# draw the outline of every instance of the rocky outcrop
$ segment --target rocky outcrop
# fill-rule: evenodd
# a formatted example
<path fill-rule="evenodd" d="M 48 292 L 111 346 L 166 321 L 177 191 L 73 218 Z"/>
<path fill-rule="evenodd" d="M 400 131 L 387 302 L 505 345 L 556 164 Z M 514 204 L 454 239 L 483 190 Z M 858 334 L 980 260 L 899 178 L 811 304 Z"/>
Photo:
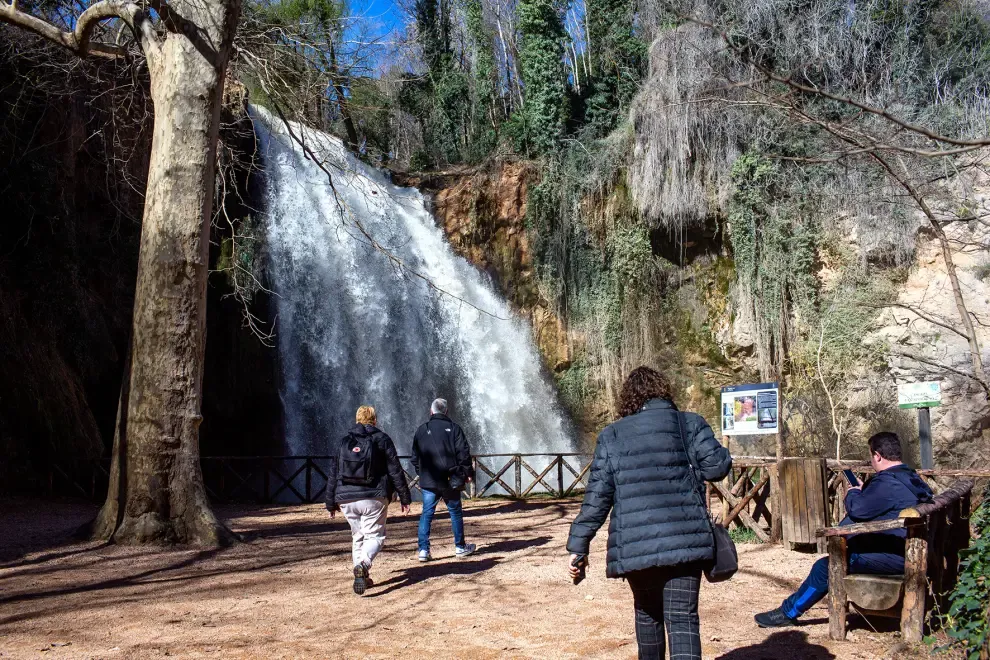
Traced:
<path fill-rule="evenodd" d="M 393 180 L 401 185 L 413 186 L 430 195 L 433 215 L 444 230 L 453 249 L 488 274 L 497 290 L 532 324 L 535 340 L 549 369 L 559 372 L 571 366 L 572 352 L 565 323 L 548 305 L 540 293 L 525 225 L 528 187 L 538 180 L 539 172 L 534 164 L 524 161 L 506 161 L 477 168 L 461 168 L 443 172 L 414 175 L 394 175 Z"/>
<path fill-rule="evenodd" d="M 933 440 L 938 463 L 965 467 L 990 465 L 990 405 L 984 392 L 972 379 L 966 377 L 973 369 L 968 341 L 960 332 L 961 324 L 939 241 L 928 232 L 920 231 L 918 237 L 914 263 L 899 291 L 895 306 L 888 308 L 881 317 L 877 336 L 890 345 L 889 373 L 892 384 L 931 380 L 942 381 L 943 405 L 932 410 Z M 952 258 L 981 347 L 984 364 L 990 363 L 990 284 L 985 280 L 987 265 L 986 246 L 990 244 L 990 231 L 979 222 L 951 224 L 946 230 L 952 245 Z"/>

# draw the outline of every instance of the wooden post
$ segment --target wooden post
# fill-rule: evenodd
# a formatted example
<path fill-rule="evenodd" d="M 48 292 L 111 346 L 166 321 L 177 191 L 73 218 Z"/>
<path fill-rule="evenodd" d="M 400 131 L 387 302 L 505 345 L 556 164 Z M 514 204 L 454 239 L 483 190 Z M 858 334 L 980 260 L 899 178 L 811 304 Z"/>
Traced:
<path fill-rule="evenodd" d="M 848 610 L 848 605 L 844 580 L 847 570 L 847 555 L 846 538 L 841 536 L 833 536 L 828 538 L 828 550 L 829 558 L 828 577 L 829 583 L 828 600 L 830 628 L 830 638 L 834 640 L 844 640 L 846 635 L 846 622 Z M 775 515 L 775 520 L 779 517 Z"/>
<path fill-rule="evenodd" d="M 919 434 L 921 465 L 922 469 L 933 469 L 933 453 L 931 431 L 930 409 L 927 407 L 918 407 L 918 416 Z"/>
<path fill-rule="evenodd" d="M 514 458 L 515 462 L 514 470 L 515 474 L 514 484 L 515 490 L 514 497 L 518 499 L 521 497 L 522 489 L 522 458 L 521 454 L 516 454 Z"/>
<path fill-rule="evenodd" d="M 913 524 L 908 528 L 905 551 L 905 573 L 903 606 L 901 616 L 901 630 L 903 639 L 907 642 L 921 642 L 923 637 L 927 595 L 927 586 L 926 573 L 928 560 L 927 533 L 926 524 Z"/>
<path fill-rule="evenodd" d="M 564 481 L 563 472 L 564 468 L 563 464 L 565 459 L 561 454 L 557 458 L 557 468 L 558 490 L 558 496 L 562 498 L 564 497 Z"/>
<path fill-rule="evenodd" d="M 771 543 L 777 543 L 781 541 L 782 536 L 781 497 L 782 497 L 779 478 L 779 470 L 780 460 L 778 457 L 778 462 L 768 468 L 770 471 L 770 476 L 771 492 L 770 496 L 771 506 L 771 525 L 769 538 Z"/>
<path fill-rule="evenodd" d="M 474 476 L 469 486 L 470 496 L 474 500 L 477 496 L 477 478 L 478 480 L 477 469 L 478 461 L 477 457 L 472 456 L 472 471 Z"/>

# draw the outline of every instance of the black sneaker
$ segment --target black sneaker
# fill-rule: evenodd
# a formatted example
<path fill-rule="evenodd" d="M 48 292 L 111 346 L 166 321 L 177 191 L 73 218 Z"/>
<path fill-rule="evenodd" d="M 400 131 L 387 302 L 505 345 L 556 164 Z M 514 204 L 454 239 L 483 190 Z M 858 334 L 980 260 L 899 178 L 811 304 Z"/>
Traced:
<path fill-rule="evenodd" d="M 354 593 L 358 595 L 363 595 L 368 587 L 371 586 L 372 582 L 369 577 L 369 569 L 363 562 L 354 567 L 353 572 L 355 577 L 353 587 Z"/>
<path fill-rule="evenodd" d="M 785 614 L 782 608 L 779 607 L 773 610 L 755 615 L 755 620 L 759 627 L 764 628 L 774 628 L 796 626 L 797 620 L 789 617 Z"/>

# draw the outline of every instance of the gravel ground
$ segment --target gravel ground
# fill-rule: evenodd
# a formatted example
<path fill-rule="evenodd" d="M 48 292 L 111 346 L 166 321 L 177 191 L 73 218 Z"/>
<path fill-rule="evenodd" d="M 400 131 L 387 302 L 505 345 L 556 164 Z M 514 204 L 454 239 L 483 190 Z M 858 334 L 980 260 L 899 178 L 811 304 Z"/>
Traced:
<path fill-rule="evenodd" d="M 386 546 L 371 572 L 377 584 L 362 598 L 352 594 L 349 532 L 340 517 L 331 522 L 322 506 L 226 507 L 219 512 L 247 541 L 224 550 L 133 548 L 69 542 L 68 534 L 96 512 L 92 506 L 71 501 L 47 501 L 0 498 L 0 658 L 300 658 L 636 658 L 631 597 L 625 582 L 604 578 L 604 533 L 595 541 L 588 579 L 575 588 L 566 577 L 567 557 L 563 548 L 569 523 L 580 505 L 575 501 L 487 501 L 465 503 L 467 534 L 480 550 L 470 558 L 455 560 L 447 515 L 438 516 L 434 524 L 434 562 L 422 564 L 415 559 L 418 505 L 405 517 L 392 505 Z M 703 584 L 701 599 L 703 657 L 733 660 L 909 657 L 914 654 L 891 632 L 875 632 L 855 616 L 849 642 L 828 641 L 825 605 L 812 609 L 802 627 L 771 633 L 754 627 L 752 614 L 775 606 L 800 582 L 815 557 L 765 545 L 741 545 L 741 572 L 726 584 Z"/>

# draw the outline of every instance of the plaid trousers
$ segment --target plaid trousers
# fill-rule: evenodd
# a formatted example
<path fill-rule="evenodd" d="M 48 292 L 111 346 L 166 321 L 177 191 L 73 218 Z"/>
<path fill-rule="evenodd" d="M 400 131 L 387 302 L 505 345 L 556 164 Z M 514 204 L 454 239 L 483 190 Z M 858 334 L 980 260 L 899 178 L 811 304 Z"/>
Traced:
<path fill-rule="evenodd" d="M 690 565 L 668 567 L 659 567 L 631 573 L 626 575 L 634 596 L 635 622 L 639 660 L 662 660 L 665 656 L 665 623 L 669 640 L 671 660 L 702 660 L 698 609 L 701 568 Z"/>

